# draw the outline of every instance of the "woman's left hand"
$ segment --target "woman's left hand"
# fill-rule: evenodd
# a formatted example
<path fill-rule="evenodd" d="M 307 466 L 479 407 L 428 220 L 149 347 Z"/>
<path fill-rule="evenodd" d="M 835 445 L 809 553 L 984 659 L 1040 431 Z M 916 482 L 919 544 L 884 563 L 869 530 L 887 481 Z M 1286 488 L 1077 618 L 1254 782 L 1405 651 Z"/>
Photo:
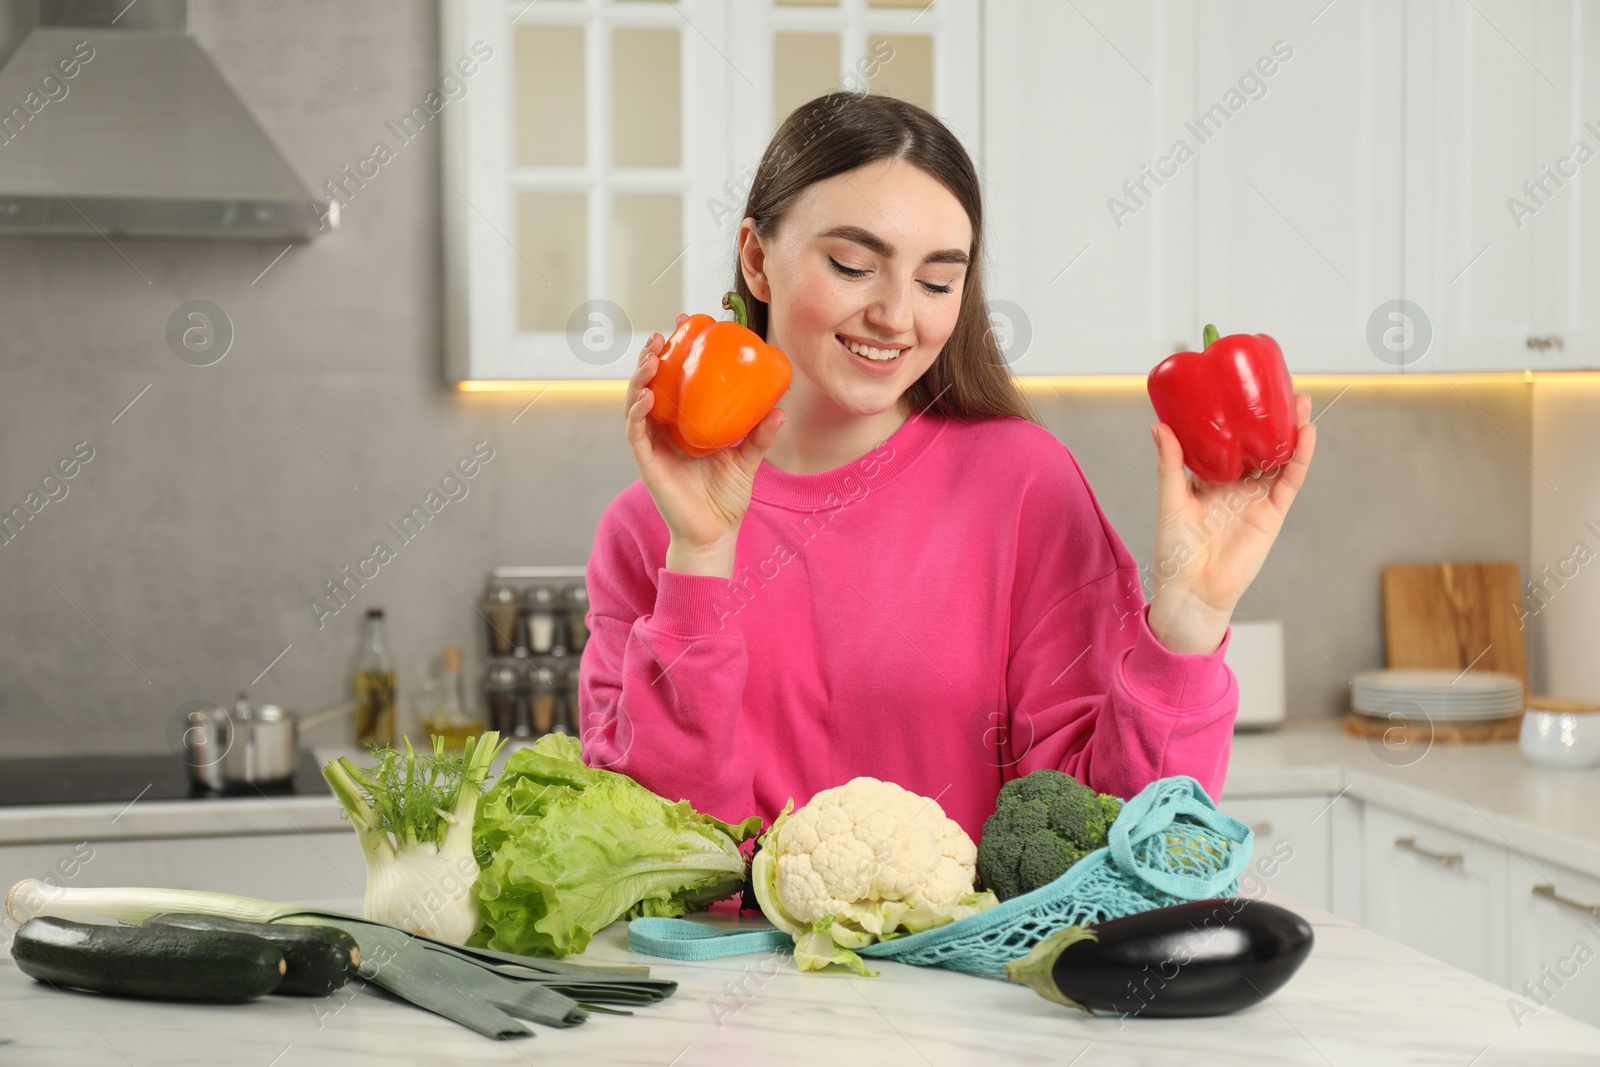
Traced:
<path fill-rule="evenodd" d="M 1216 651 L 1225 635 L 1233 609 L 1263 565 L 1303 480 L 1314 450 L 1316 431 L 1309 419 L 1311 401 L 1308 394 L 1295 395 L 1299 428 L 1294 455 L 1276 471 L 1255 473 L 1230 484 L 1212 485 L 1185 472 L 1182 447 L 1170 426 L 1158 422 L 1151 427 L 1158 454 L 1158 522 L 1156 538 L 1155 587 L 1148 618 L 1152 633 L 1168 651 L 1202 655 Z"/>

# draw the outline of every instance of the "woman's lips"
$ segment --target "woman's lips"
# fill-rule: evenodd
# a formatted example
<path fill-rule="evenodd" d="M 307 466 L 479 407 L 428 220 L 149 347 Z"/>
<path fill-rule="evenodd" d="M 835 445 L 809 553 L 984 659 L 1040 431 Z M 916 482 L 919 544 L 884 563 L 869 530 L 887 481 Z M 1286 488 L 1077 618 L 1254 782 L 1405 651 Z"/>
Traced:
<path fill-rule="evenodd" d="M 840 347 L 855 364 L 870 373 L 880 376 L 888 376 L 896 370 L 905 350 L 901 350 L 894 358 L 887 360 L 872 360 L 851 351 L 837 334 L 835 338 Z"/>

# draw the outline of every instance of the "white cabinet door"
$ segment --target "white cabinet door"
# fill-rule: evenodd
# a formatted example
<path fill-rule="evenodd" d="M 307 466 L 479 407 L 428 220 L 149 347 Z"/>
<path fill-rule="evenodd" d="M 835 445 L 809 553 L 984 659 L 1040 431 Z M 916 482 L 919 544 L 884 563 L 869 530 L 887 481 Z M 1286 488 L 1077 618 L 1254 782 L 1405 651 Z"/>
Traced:
<path fill-rule="evenodd" d="M 1539 139 L 1551 151 L 1539 161 L 1557 175 L 1546 184 L 1551 193 L 1535 218 L 1548 221 L 1540 248 L 1538 290 L 1546 296 L 1548 317 L 1527 356 L 1527 365 L 1535 369 L 1600 369 L 1600 198 L 1594 173 L 1600 170 L 1600 77 L 1600 12 L 1600 6 L 1589 0 L 1547 0 L 1540 7 L 1538 64 L 1563 91 L 1555 92 L 1540 82 L 1540 98 L 1549 104 L 1539 112 Z"/>
<path fill-rule="evenodd" d="M 1010 0 L 986 7 L 985 181 L 992 221 L 994 297 L 1017 302 L 1033 326 L 1032 347 L 1012 368 L 1019 375 L 1145 373 L 1170 351 L 1198 348 L 1202 325 L 1214 322 L 1222 332 L 1266 332 L 1277 338 L 1293 372 L 1399 373 L 1404 360 L 1380 361 L 1366 342 L 1367 322 L 1382 303 L 1402 295 L 1403 8 L 1383 0 L 1353 0 L 1312 21 L 1312 11 L 1267 0 L 1162 0 L 1121 4 Z"/>
<path fill-rule="evenodd" d="M 983 172 L 988 217 L 991 302 L 1014 304 L 1032 338 L 1020 355 L 1007 348 L 1014 375 L 1146 374 L 1166 354 L 1198 344 L 1200 326 L 1194 306 L 1194 166 L 1171 160 L 1171 148 L 1187 135 L 1194 56 L 1177 43 L 1193 40 L 1194 3 L 1036 0 L 1006 0 L 985 6 L 985 78 Z M 1168 178 L 1149 178 L 1152 168 L 1171 172 Z"/>
<path fill-rule="evenodd" d="M 1510 988 L 1519 995 L 1514 1010 L 1521 1021 L 1547 1007 L 1600 1027 L 1600 879 L 1539 860 L 1536 867 L 1523 857 L 1512 855 L 1509 891 Z"/>
<path fill-rule="evenodd" d="M 1404 6 L 1385 0 L 1359 0 L 1323 9 L 1263 0 L 1208 0 L 1197 8 L 1194 38 L 1173 45 L 1195 55 L 1193 119 L 1185 128 L 1207 134 L 1187 177 L 1197 201 L 1198 290 L 1190 334 L 1212 321 L 1222 334 L 1267 332 L 1279 342 L 1291 371 L 1380 374 L 1423 370 L 1428 358 L 1386 348 L 1381 359 L 1367 341 L 1368 324 L 1384 303 L 1402 297 Z"/>
<path fill-rule="evenodd" d="M 1364 926 L 1483 978 L 1505 985 L 1508 978 L 1506 955 L 1507 905 L 1507 851 L 1417 819 L 1368 804 L 1366 808 L 1363 856 Z"/>
<path fill-rule="evenodd" d="M 1315 796 L 1230 799 L 1224 798 L 1219 808 L 1252 828 L 1254 835 L 1253 857 L 1246 876 L 1241 876 L 1241 895 L 1257 896 L 1245 882 L 1249 877 L 1318 908 L 1330 908 L 1331 834 L 1328 797 Z"/>
<path fill-rule="evenodd" d="M 1600 138 L 1582 126 L 1595 112 L 1600 90 L 1584 82 L 1585 62 L 1600 34 L 1594 5 L 1574 0 L 1426 0 L 1411 6 L 1409 60 L 1411 68 L 1408 215 L 1428 222 L 1414 231 L 1407 272 L 1433 325 L 1441 371 L 1545 370 L 1600 367 L 1600 288 L 1592 278 L 1600 255 L 1600 221 L 1583 197 L 1583 173 L 1600 165 L 1580 163 L 1572 154 L 1577 141 L 1586 141 L 1590 158 L 1600 147 Z"/>

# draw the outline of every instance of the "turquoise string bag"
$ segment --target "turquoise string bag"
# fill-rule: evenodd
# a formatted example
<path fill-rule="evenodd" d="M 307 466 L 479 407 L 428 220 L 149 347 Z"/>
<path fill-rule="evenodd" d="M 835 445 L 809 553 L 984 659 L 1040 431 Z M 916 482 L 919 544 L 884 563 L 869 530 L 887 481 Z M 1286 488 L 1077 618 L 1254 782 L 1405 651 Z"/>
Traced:
<path fill-rule="evenodd" d="M 1109 830 L 1107 845 L 1083 857 L 1055 881 L 972 916 L 921 933 L 898 936 L 857 949 L 859 955 L 1004 979 L 1004 964 L 1024 956 L 1038 941 L 1070 925 L 1093 925 L 1131 914 L 1189 901 L 1237 895 L 1239 876 L 1251 858 L 1253 835 L 1248 827 L 1220 811 L 1194 778 L 1175 775 L 1152 782 L 1125 804 Z M 780 929 L 726 930 L 683 919 L 640 918 L 628 924 L 630 950 L 679 960 L 701 960 L 739 954 L 791 949 L 794 941 Z"/>

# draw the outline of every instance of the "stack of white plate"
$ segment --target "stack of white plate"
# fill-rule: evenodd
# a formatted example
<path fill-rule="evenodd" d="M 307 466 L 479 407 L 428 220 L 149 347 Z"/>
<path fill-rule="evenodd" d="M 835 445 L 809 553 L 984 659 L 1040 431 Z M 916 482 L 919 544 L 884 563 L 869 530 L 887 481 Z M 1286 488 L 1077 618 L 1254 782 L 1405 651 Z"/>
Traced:
<path fill-rule="evenodd" d="M 1388 669 L 1360 673 L 1352 680 L 1352 707 L 1357 713 L 1383 718 L 1396 714 L 1408 717 L 1425 716 L 1434 720 L 1491 720 L 1519 714 L 1524 710 L 1523 684 L 1519 677 L 1504 672 L 1404 669 Z"/>

